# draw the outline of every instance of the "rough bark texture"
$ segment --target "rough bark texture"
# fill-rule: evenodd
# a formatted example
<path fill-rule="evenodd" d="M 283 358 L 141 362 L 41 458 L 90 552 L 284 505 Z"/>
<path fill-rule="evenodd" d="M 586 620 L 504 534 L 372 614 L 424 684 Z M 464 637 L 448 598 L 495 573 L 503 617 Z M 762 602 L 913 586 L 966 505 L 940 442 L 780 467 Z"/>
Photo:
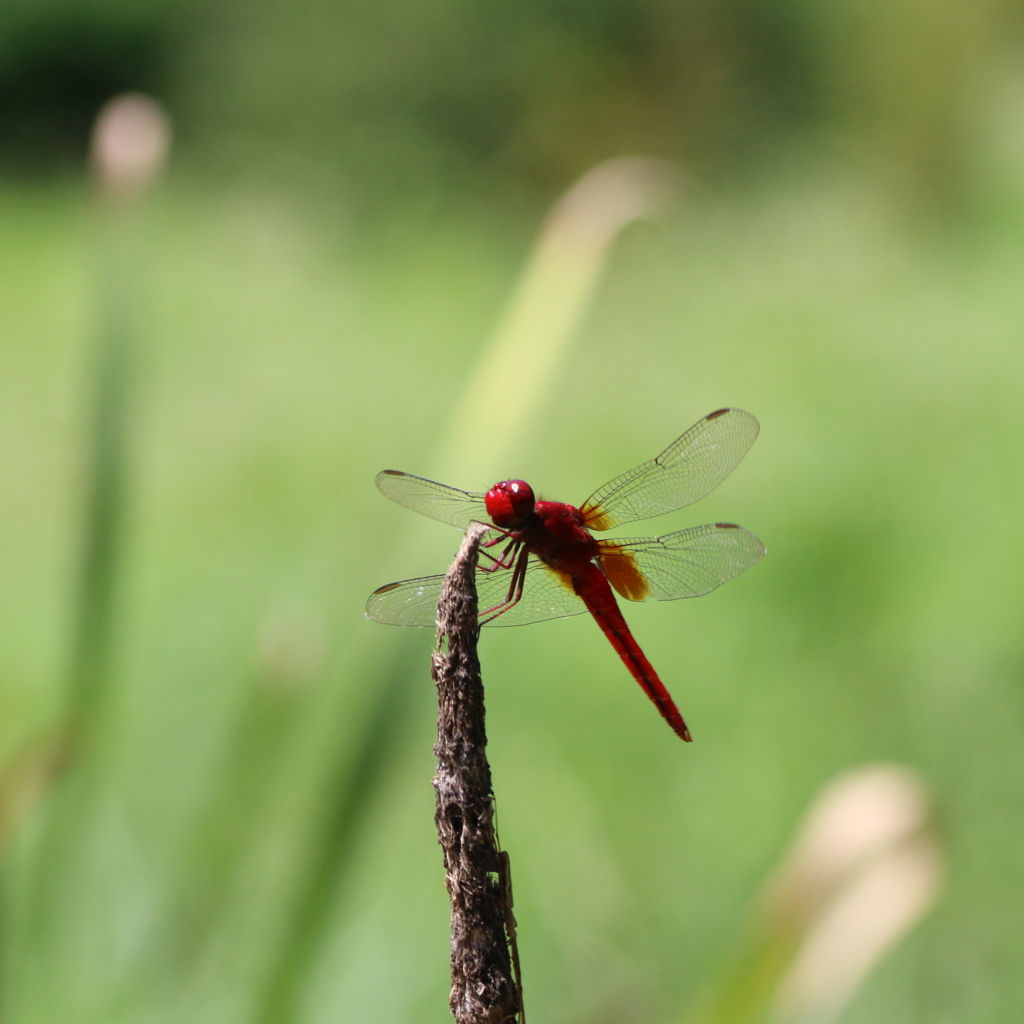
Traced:
<path fill-rule="evenodd" d="M 507 856 L 498 850 L 493 824 L 493 796 L 490 770 L 485 753 L 484 693 L 477 651 L 479 632 L 475 578 L 479 541 L 485 527 L 475 526 L 470 529 L 446 578 L 438 607 L 438 650 L 433 654 L 432 671 L 439 698 L 438 724 L 435 821 L 444 856 L 446 884 L 451 900 L 451 1010 L 458 1024 L 522 1024 L 518 969 L 513 973 L 515 934 Z"/>

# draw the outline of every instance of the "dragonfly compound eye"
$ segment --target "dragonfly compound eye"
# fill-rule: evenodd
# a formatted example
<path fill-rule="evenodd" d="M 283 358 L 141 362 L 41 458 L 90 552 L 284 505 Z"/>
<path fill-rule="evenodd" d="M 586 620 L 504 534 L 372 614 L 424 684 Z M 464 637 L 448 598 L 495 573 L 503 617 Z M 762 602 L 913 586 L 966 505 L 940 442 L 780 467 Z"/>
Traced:
<path fill-rule="evenodd" d="M 495 485 L 485 496 L 485 502 L 489 514 L 497 526 L 514 527 L 520 525 L 533 510 L 535 501 L 534 494 L 531 487 L 522 480 L 509 480 Z"/>

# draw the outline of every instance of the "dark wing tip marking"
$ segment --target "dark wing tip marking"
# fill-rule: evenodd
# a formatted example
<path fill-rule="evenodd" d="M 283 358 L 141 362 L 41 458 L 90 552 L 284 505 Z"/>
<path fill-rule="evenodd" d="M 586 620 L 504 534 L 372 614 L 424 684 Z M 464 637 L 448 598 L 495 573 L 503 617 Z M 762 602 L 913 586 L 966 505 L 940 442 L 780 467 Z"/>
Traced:
<path fill-rule="evenodd" d="M 389 496 L 385 490 L 385 479 L 391 477 L 401 477 L 407 475 L 399 471 L 388 469 L 379 472 L 374 479 L 375 484 L 379 490 L 387 496 Z"/>
<path fill-rule="evenodd" d="M 738 524 L 730 523 L 723 523 L 719 522 L 714 524 L 716 528 L 721 529 L 741 529 Z"/>
<path fill-rule="evenodd" d="M 391 591 L 401 586 L 401 582 L 394 582 L 380 587 L 374 591 L 371 597 Z"/>
<path fill-rule="evenodd" d="M 705 417 L 705 421 L 710 421 L 720 417 L 732 411 L 731 408 L 725 407 L 712 412 Z"/>

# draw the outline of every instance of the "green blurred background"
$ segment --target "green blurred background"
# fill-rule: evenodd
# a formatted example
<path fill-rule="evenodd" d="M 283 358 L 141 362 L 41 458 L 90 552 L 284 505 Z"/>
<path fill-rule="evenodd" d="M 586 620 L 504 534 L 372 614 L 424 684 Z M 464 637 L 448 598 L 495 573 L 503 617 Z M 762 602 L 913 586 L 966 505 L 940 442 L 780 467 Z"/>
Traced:
<path fill-rule="evenodd" d="M 626 608 L 627 619 L 691 724 L 698 742 L 683 748 L 643 698 L 594 625 L 583 617 L 486 635 L 482 647 L 502 839 L 512 858 L 528 1011 L 533 1024 L 656 1024 L 681 1021 L 734 955 L 754 898 L 818 787 L 846 767 L 883 759 L 915 766 L 934 790 L 949 872 L 937 908 L 867 981 L 842 1017 L 847 1024 L 1024 1020 L 1024 520 L 1024 36 L 1020 5 L 992 1 L 530 0 L 521 3 L 123 0 L 3 0 L 0 23 L 0 747 L 5 845 L 0 906 L 0 1013 L 7 1022 L 439 1022 L 447 1020 L 447 901 L 433 828 L 431 639 L 364 621 L 365 595 L 388 580 L 444 570 L 459 536 L 384 501 L 372 485 L 381 467 L 431 474 L 452 416 L 552 201 L 598 161 L 633 152 L 680 161 L 686 184 L 671 210 L 624 233 L 547 398 L 498 475 L 523 476 L 550 497 L 576 502 L 723 404 L 755 412 L 762 436 L 737 472 L 697 508 L 652 523 L 651 532 L 728 519 L 757 532 L 770 552 L 763 564 L 703 601 Z M 137 302 L 128 408 L 116 440 L 126 458 L 101 682 L 83 697 L 72 684 L 82 612 L 97 352 L 119 306 L 111 281 Z M 101 103 L 127 88 L 155 95 L 171 113 L 176 137 L 167 178 L 146 211 L 137 285 L 107 268 L 105 231 L 85 174 L 87 134 Z M 492 428 L 519 399 L 515 361 L 490 383 Z M 61 725 L 80 711 L 90 722 L 80 753 Z M 447 480 L 480 490 L 493 479 Z"/>

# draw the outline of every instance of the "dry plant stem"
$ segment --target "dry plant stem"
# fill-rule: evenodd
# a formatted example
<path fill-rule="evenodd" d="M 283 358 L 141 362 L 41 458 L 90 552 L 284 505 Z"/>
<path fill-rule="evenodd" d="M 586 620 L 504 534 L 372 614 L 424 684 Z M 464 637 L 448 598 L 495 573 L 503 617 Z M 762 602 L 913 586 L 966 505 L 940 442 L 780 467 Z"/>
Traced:
<path fill-rule="evenodd" d="M 493 823 L 494 803 L 490 769 L 486 757 L 484 694 L 477 648 L 479 633 L 475 577 L 480 539 L 486 527 L 475 525 L 468 531 L 456 559 L 446 577 L 438 606 L 438 649 L 432 657 L 432 674 L 438 689 L 438 724 L 435 822 L 444 855 L 446 882 L 451 901 L 451 1010 L 458 1024 L 521 1024 L 521 989 L 513 966 L 514 920 L 511 913 L 511 890 L 507 856 L 499 851 Z"/>

